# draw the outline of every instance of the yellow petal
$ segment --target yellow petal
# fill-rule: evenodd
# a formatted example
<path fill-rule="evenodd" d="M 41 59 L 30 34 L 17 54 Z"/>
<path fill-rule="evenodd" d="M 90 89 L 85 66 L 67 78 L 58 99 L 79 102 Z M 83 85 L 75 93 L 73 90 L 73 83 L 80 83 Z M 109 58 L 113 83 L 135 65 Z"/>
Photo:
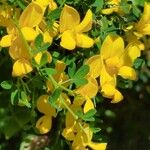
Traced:
<path fill-rule="evenodd" d="M 66 31 L 62 34 L 61 39 L 60 45 L 64 48 L 69 49 L 67 50 L 71 50 L 75 49 L 76 45 L 75 38 L 72 32 L 68 30 Z"/>
<path fill-rule="evenodd" d="M 65 126 L 67 127 L 71 127 L 75 125 L 76 124 L 76 120 L 75 119 L 70 112 L 67 112 L 66 115 Z M 79 107 L 77 107 L 73 105 L 69 108 L 73 111 L 74 111 Z"/>
<path fill-rule="evenodd" d="M 22 33 L 24 37 L 27 41 L 32 41 L 36 38 L 37 34 L 37 32 L 33 29 L 29 27 L 24 27 L 22 28 L 21 29 Z"/>
<path fill-rule="evenodd" d="M 73 128 L 71 127 L 67 127 L 69 128 L 65 128 L 62 133 L 62 134 L 65 138 L 66 139 L 70 141 L 74 140 L 75 136 L 74 131 L 73 133 Z"/>
<path fill-rule="evenodd" d="M 32 2 L 32 3 L 29 4 L 22 13 L 19 20 L 19 23 L 21 27 L 32 27 L 30 28 L 37 26 L 41 21 L 44 14 L 44 13 L 41 7 L 37 4 Z"/>
<path fill-rule="evenodd" d="M 139 23 L 143 24 L 144 23 L 148 23 L 150 18 L 150 10 L 149 12 L 150 8 L 150 3 L 146 2 L 145 2 L 143 15 L 142 16 L 139 22 Z"/>
<path fill-rule="evenodd" d="M 118 74 L 119 75 L 123 77 L 125 79 L 136 80 L 137 78 L 137 76 L 135 70 L 133 68 L 126 66 L 124 66 L 120 68 Z"/>
<path fill-rule="evenodd" d="M 12 35 L 6 35 L 4 36 L 3 36 L 0 42 L 0 46 L 3 47 L 9 47 L 11 44 L 12 39 Z"/>
<path fill-rule="evenodd" d="M 57 5 L 55 1 L 54 0 L 50 0 L 49 4 L 49 8 L 51 12 L 52 11 L 56 9 L 57 7 Z M 43 1 L 44 0 L 42 0 L 42 1 Z"/>
<path fill-rule="evenodd" d="M 119 7 L 118 6 L 110 8 L 102 9 L 102 14 L 108 15 L 114 12 L 119 12 Z"/>
<path fill-rule="evenodd" d="M 83 104 L 85 100 L 85 98 L 79 95 L 78 95 L 74 98 L 73 103 L 74 106 L 79 106 L 83 105 Z"/>
<path fill-rule="evenodd" d="M 92 27 L 92 11 L 90 10 L 88 10 L 83 20 L 76 28 L 76 32 L 80 32 L 80 33 L 89 31 Z"/>
<path fill-rule="evenodd" d="M 112 100 L 111 103 L 117 103 L 121 101 L 122 99 L 123 101 L 123 97 L 121 93 L 117 90 L 116 90 Z"/>
<path fill-rule="evenodd" d="M 120 57 L 123 53 L 124 51 L 124 42 L 122 38 L 120 36 L 116 35 L 108 35 L 105 39 L 102 45 L 101 50 L 100 52 L 104 59 L 105 59 L 116 56 Z"/>
<path fill-rule="evenodd" d="M 57 72 L 61 73 L 65 70 L 66 66 L 66 64 L 62 61 L 57 60 L 55 68 L 57 71 Z"/>
<path fill-rule="evenodd" d="M 100 76 L 101 71 L 102 67 L 102 61 L 100 55 L 95 55 L 93 56 L 86 61 L 85 64 L 89 65 L 90 68 L 89 75 L 93 77 L 94 78 L 98 78 L 96 77 Z"/>
<path fill-rule="evenodd" d="M 115 87 L 116 85 L 116 79 L 115 75 L 110 75 L 107 71 L 104 65 L 103 66 L 103 67 L 101 71 L 100 80 L 100 85 L 102 86 L 106 84 L 110 84 Z"/>
<path fill-rule="evenodd" d="M 28 51 L 25 46 L 21 39 L 18 37 L 20 36 L 16 37 L 16 38 L 12 43 L 9 49 L 9 53 L 10 55 L 14 60 L 23 58 L 28 59 L 30 59 L 30 55 L 29 55 Z"/>
<path fill-rule="evenodd" d="M 36 127 L 39 131 L 41 134 L 45 134 L 49 132 L 51 130 L 52 124 L 52 117 L 51 116 L 47 116 L 45 115 L 41 117 L 36 123 Z"/>
<path fill-rule="evenodd" d="M 89 48 L 93 46 L 94 42 L 94 40 L 86 35 L 84 34 L 76 34 L 76 43 L 78 47 L 87 48 Z"/>
<path fill-rule="evenodd" d="M 37 107 L 40 112 L 50 116 L 54 116 L 55 118 L 56 114 L 56 110 L 52 107 L 48 101 L 49 96 L 47 95 L 42 95 L 42 97 L 41 95 L 37 101 Z"/>
<path fill-rule="evenodd" d="M 131 63 L 130 65 L 131 67 L 133 63 L 137 57 L 140 57 L 141 53 L 141 51 L 137 45 L 136 46 L 136 42 L 135 44 L 133 43 L 134 44 L 129 44 L 129 46 L 127 48 L 127 54 L 130 59 Z M 124 61 L 126 65 L 126 60 L 124 60 Z"/>
<path fill-rule="evenodd" d="M 114 86 L 110 84 L 106 84 L 102 86 L 101 92 L 104 97 L 109 98 L 113 98 L 114 94 L 115 94 L 116 90 Z"/>
<path fill-rule="evenodd" d="M 16 61 L 13 66 L 12 76 L 15 76 L 13 77 L 17 76 L 21 76 L 25 75 L 33 70 L 32 66 L 31 65 L 28 60 L 22 59 L 20 59 Z"/>
<path fill-rule="evenodd" d="M 106 150 L 107 143 L 99 143 L 91 142 L 87 145 L 91 148 L 93 149 L 91 150 Z"/>
<path fill-rule="evenodd" d="M 43 35 L 44 40 L 43 38 L 44 43 L 52 43 L 53 37 L 51 36 L 50 35 L 48 31 L 46 31 Z"/>
<path fill-rule="evenodd" d="M 32 1 L 40 6 L 47 7 L 45 6 L 49 6 L 48 5 L 50 1 L 51 0 L 32 0 Z"/>
<path fill-rule="evenodd" d="M 61 13 L 60 18 L 60 32 L 63 32 L 67 30 L 71 30 L 76 27 L 79 23 L 80 22 L 80 18 L 79 14 L 74 8 L 67 5 L 65 5 Z"/>
<path fill-rule="evenodd" d="M 86 101 L 84 107 L 83 111 L 84 109 L 84 113 L 88 112 L 89 110 L 94 109 L 94 105 L 92 101 L 89 97 L 86 96 Z"/>
<path fill-rule="evenodd" d="M 41 61 L 42 55 L 45 54 L 47 55 L 47 60 L 49 64 L 52 60 L 52 57 L 50 53 L 47 51 L 43 52 L 44 53 L 40 52 L 38 54 L 37 53 L 35 57 L 34 55 L 34 58 L 37 64 L 39 65 Z"/>
<path fill-rule="evenodd" d="M 95 78 L 89 76 L 88 79 L 87 77 L 88 83 L 87 84 L 82 86 L 76 90 L 76 94 L 77 93 L 83 96 L 83 97 L 88 96 L 89 98 L 93 98 L 95 95 L 96 97 L 96 95 L 98 91 L 98 84 L 96 80 L 97 79 L 93 79 Z"/>

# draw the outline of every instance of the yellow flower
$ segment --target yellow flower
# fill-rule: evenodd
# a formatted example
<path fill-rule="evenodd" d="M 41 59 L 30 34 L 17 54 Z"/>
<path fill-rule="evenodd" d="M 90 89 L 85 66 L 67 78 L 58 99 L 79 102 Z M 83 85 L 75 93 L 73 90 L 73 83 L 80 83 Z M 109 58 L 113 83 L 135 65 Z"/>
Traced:
<path fill-rule="evenodd" d="M 90 109 L 94 109 L 94 105 L 92 100 L 90 99 L 94 97 L 95 97 L 98 91 L 98 85 L 96 79 L 90 76 L 87 76 L 88 83 L 87 84 L 82 86 L 75 90 L 76 93 L 80 95 L 80 98 L 75 98 L 74 102 L 72 103 L 75 105 L 81 106 L 84 102 L 84 106 L 83 109 L 84 113 L 88 112 Z"/>
<path fill-rule="evenodd" d="M 9 47 L 9 53 L 11 57 L 15 60 L 13 67 L 12 75 L 15 76 L 23 76 L 32 71 L 33 70 L 30 60 L 31 62 L 32 57 L 34 57 L 34 58 L 38 65 L 39 63 L 40 65 L 40 61 L 43 54 L 46 53 L 48 57 L 48 62 L 50 63 L 52 59 L 50 53 L 46 52 L 47 51 L 41 52 L 34 56 L 31 55 L 29 51 L 30 47 L 34 48 L 34 41 L 37 35 L 40 33 L 43 35 L 43 42 L 46 43 L 51 43 L 53 38 L 57 33 L 58 24 L 54 23 L 55 28 L 50 29 L 46 31 L 46 25 L 43 19 L 45 9 L 39 5 L 41 1 L 34 1 L 29 4 L 24 10 L 21 15 L 19 19 L 19 27 L 22 34 L 21 35 L 16 26 L 12 25 L 12 24 L 7 27 L 8 35 L 6 35 L 1 39 L 0 44 L 1 47 Z M 25 43 L 24 40 L 26 40 L 27 44 Z M 22 36 L 23 34 L 23 40 L 21 36 Z M 28 43 L 29 47 L 28 48 L 27 45 Z M 17 69 L 20 68 L 19 70 Z"/>
<path fill-rule="evenodd" d="M 86 149 L 87 146 L 93 149 L 94 150 L 105 150 L 107 144 L 105 143 L 97 143 L 92 141 L 93 133 L 88 124 L 84 123 L 80 120 L 75 120 L 75 119 L 70 112 L 67 112 L 66 115 L 65 123 L 65 127 L 62 133 L 62 134 L 67 140 L 72 141 L 72 149 L 75 150 Z M 73 104 L 74 105 L 70 105 L 70 109 L 75 112 L 76 110 L 82 108 L 79 106 L 77 106 Z M 81 126 L 82 124 L 82 128 Z"/>
<path fill-rule="evenodd" d="M 139 45 L 133 42 L 129 44 L 125 49 L 124 47 L 124 43 L 123 39 L 119 36 L 115 35 L 108 35 L 104 41 L 101 48 L 100 53 L 99 55 L 92 56 L 91 58 L 87 60 L 86 65 L 87 63 L 90 67 L 90 71 L 89 73 L 92 77 L 96 78 L 100 75 L 100 82 L 101 92 L 104 97 L 112 99 L 111 103 L 115 103 L 121 101 L 123 98 L 122 94 L 116 89 L 116 79 L 117 75 L 121 76 L 125 79 L 136 80 L 136 73 L 132 66 L 135 59 L 140 56 L 140 50 Z"/>
<path fill-rule="evenodd" d="M 60 84 L 68 80 L 69 79 L 68 75 L 66 75 L 64 71 L 66 67 L 66 64 L 62 61 L 57 60 L 55 68 L 56 72 L 57 73 L 53 75 L 53 77 L 58 84 Z M 54 92 L 54 88 L 53 84 L 49 81 L 47 81 L 46 84 L 47 84 L 47 88 L 48 88 L 47 92 L 53 93 Z M 69 98 L 66 93 L 62 92 L 61 95 L 67 105 L 71 105 L 69 104 L 71 103 Z M 64 108 L 64 106 L 61 102 L 59 98 L 58 99 L 56 103 L 57 103 L 57 104 L 60 108 Z M 66 83 L 63 84 L 64 87 L 66 87 L 70 84 L 66 82 Z"/>
<path fill-rule="evenodd" d="M 84 32 L 86 32 L 90 30 L 92 26 L 92 14 L 91 10 L 88 10 L 82 22 L 80 22 L 80 18 L 79 14 L 74 8 L 67 5 L 65 5 L 61 13 L 60 18 L 60 33 L 62 33 L 61 37 L 61 41 L 60 45 L 65 48 L 69 50 L 71 50 L 75 49 L 76 46 L 84 48 L 88 48 L 92 46 L 93 46 L 94 42 L 93 39 L 89 38 Z"/>
<path fill-rule="evenodd" d="M 121 10 L 119 5 L 120 5 L 121 0 L 107 0 L 107 4 L 109 5 L 109 8 L 102 9 L 102 13 L 108 15 L 115 12 L 121 14 L 123 13 L 122 10 Z"/>
<path fill-rule="evenodd" d="M 136 35 L 142 37 L 140 36 L 146 35 L 150 35 L 150 3 L 146 2 L 145 2 L 143 15 L 142 16 L 140 20 L 136 25 L 135 23 L 135 28 L 137 31 L 137 33 L 135 32 Z"/>
<path fill-rule="evenodd" d="M 44 116 L 40 117 L 36 124 L 36 128 L 38 129 L 41 134 L 45 134 L 51 130 L 52 124 L 52 117 L 56 117 L 56 110 L 52 107 L 48 101 L 48 97 L 50 96 L 47 95 L 42 95 L 42 97 L 41 95 L 37 101 L 37 108 L 40 112 L 44 114 Z"/>

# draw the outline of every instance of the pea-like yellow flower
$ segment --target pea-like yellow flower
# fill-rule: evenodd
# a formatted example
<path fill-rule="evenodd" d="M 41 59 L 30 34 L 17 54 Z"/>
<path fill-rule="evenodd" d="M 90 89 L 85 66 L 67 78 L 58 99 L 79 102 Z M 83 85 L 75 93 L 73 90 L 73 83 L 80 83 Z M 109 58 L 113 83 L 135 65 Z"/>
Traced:
<path fill-rule="evenodd" d="M 67 5 L 65 5 L 61 13 L 60 18 L 60 33 L 62 34 L 61 37 L 61 41 L 60 45 L 65 48 L 69 50 L 71 50 L 75 49 L 76 46 L 84 48 L 90 48 L 94 43 L 93 39 L 92 39 L 85 34 L 83 33 L 90 30 L 92 26 L 92 14 L 91 10 L 88 10 L 82 22 L 80 22 L 80 17 L 78 12 L 74 8 Z"/>
<path fill-rule="evenodd" d="M 122 38 L 120 36 L 116 35 L 108 35 L 105 39 L 102 45 L 99 55 L 92 56 L 91 58 L 87 60 L 86 65 L 87 63 L 90 67 L 90 71 L 89 73 L 92 77 L 96 78 L 100 76 L 100 82 L 101 92 L 104 97 L 112 99 L 111 103 L 115 103 L 121 101 L 123 98 L 122 94 L 116 89 L 116 84 L 117 86 L 116 79 L 117 75 L 121 76 L 125 79 L 136 80 L 136 73 L 132 66 L 135 59 L 140 56 L 140 50 L 139 46 L 135 43 L 134 42 L 129 44 L 125 49 L 124 46 L 124 42 Z"/>
<path fill-rule="evenodd" d="M 71 113 L 69 112 L 67 112 L 66 115 L 65 126 L 67 127 L 63 130 L 62 134 L 67 140 L 72 141 L 72 149 L 75 150 L 85 149 L 86 150 L 86 148 L 87 146 L 94 150 L 104 150 L 106 149 L 106 145 L 108 144 L 104 143 L 97 143 L 92 141 L 93 133 L 89 126 L 85 123 L 81 123 L 79 120 L 75 120 Z M 80 106 L 74 105 L 74 104 L 69 107 L 74 111 L 80 108 Z M 81 126 L 78 124 L 82 124 L 83 125 L 82 129 Z"/>
<path fill-rule="evenodd" d="M 56 29 L 58 26 L 58 24 L 54 23 L 55 27 L 46 31 L 45 32 L 46 25 L 43 19 L 46 6 L 48 6 L 48 2 L 47 5 L 44 2 L 43 5 L 40 5 L 40 1 L 36 0 L 36 1 L 31 2 L 24 10 L 19 18 L 19 27 L 15 27 L 17 26 L 11 24 L 7 27 L 8 35 L 6 35 L 1 39 L 0 44 L 1 47 L 9 47 L 9 53 L 11 57 L 15 60 L 12 71 L 12 75 L 15 76 L 23 76 L 32 71 L 33 70 L 30 60 L 31 62 L 32 56 L 39 65 L 40 63 L 41 58 L 43 54 L 44 53 L 46 53 L 48 58 L 48 62 L 50 63 L 52 59 L 50 53 L 48 52 L 39 52 L 37 55 L 33 56 L 29 53 L 32 53 L 30 47 L 34 48 L 34 41 L 37 35 L 40 33 L 43 35 L 43 42 L 46 43 L 51 43 L 53 38 L 57 33 Z M 20 28 L 20 31 L 17 29 Z M 29 47 L 27 45 L 28 43 Z"/>
<path fill-rule="evenodd" d="M 56 117 L 56 110 L 52 107 L 48 101 L 48 97 L 50 96 L 47 95 L 42 95 L 42 97 L 41 95 L 37 101 L 37 108 L 40 112 L 44 114 L 44 116 L 40 117 L 36 124 L 36 128 L 38 129 L 41 134 L 44 134 L 50 131 L 52 127 L 52 117 Z"/>
<path fill-rule="evenodd" d="M 82 86 L 75 90 L 76 93 L 79 94 L 79 97 L 75 98 L 73 102 L 74 105 L 80 106 L 84 104 L 83 109 L 84 113 L 88 112 L 90 109 L 94 109 L 94 104 L 92 100 L 90 99 L 94 97 L 95 97 L 98 91 L 98 84 L 95 78 L 91 77 L 92 76 L 87 76 L 88 83 L 87 84 Z"/>
<path fill-rule="evenodd" d="M 146 35 L 150 35 L 150 3 L 146 2 L 145 2 L 143 15 L 142 16 L 140 20 L 136 25 L 135 23 L 135 28 L 137 32 L 135 32 L 136 35 L 142 37 L 140 36 Z"/>

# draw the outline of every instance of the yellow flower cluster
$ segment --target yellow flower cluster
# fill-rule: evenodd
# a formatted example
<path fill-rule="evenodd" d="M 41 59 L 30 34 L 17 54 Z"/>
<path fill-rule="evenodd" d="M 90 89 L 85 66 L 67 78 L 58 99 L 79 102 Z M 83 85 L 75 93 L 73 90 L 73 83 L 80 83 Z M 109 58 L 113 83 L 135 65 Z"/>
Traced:
<path fill-rule="evenodd" d="M 111 34 L 107 35 L 103 42 L 101 47 L 96 55 L 86 59 L 84 63 L 90 67 L 89 71 L 86 77 L 88 83 L 70 91 L 74 94 L 72 99 L 70 101 L 70 95 L 63 91 L 69 91 L 68 87 L 71 80 L 67 74 L 65 73 L 66 65 L 63 61 L 57 60 L 55 64 L 55 69 L 57 73 L 51 76 L 49 81 L 48 78 L 46 82 L 47 89 L 46 94 L 40 96 L 37 101 L 37 110 L 44 115 L 37 120 L 36 127 L 40 133 L 44 134 L 50 131 L 52 127 L 52 119 L 57 117 L 57 111 L 49 102 L 49 97 L 57 88 L 62 88 L 61 93 L 56 103 L 60 109 L 67 109 L 65 119 L 65 128 L 63 129 L 62 136 L 66 139 L 72 142 L 72 149 L 77 150 L 81 149 L 85 150 L 89 147 L 94 150 L 104 150 L 106 147 L 106 143 L 97 143 L 92 141 L 93 132 L 88 123 L 84 122 L 75 114 L 75 110 L 82 109 L 84 114 L 95 108 L 95 105 L 93 99 L 99 91 L 105 98 L 111 99 L 111 103 L 115 103 L 120 102 L 123 98 L 123 96 L 117 87 L 117 77 L 120 76 L 124 79 L 135 80 L 137 79 L 137 75 L 133 65 L 135 59 L 141 55 L 141 51 L 144 47 L 143 43 L 140 42 L 140 38 L 145 35 L 150 35 L 150 3 L 145 3 L 143 15 L 142 15 L 141 19 L 130 28 L 125 30 L 126 34 L 126 42 L 124 38 L 116 34 Z M 35 66 L 31 63 L 33 59 L 38 66 L 44 53 L 47 55 L 47 63 L 51 63 L 53 58 L 47 48 L 43 51 L 35 53 L 36 49 L 35 44 L 35 40 L 38 35 L 42 34 L 44 43 L 52 43 L 54 37 L 60 38 L 60 45 L 61 47 L 70 51 L 75 49 L 76 47 L 87 48 L 91 48 L 94 44 L 94 40 L 86 33 L 92 29 L 93 16 L 92 12 L 89 8 L 81 21 L 78 11 L 71 6 L 65 5 L 62 9 L 59 20 L 53 23 L 51 27 L 47 28 L 48 25 L 44 14 L 48 11 L 52 11 L 57 8 L 57 4 L 52 0 L 33 0 L 23 11 L 15 10 L 16 14 L 12 15 L 14 10 L 8 6 L 0 6 L 0 26 L 6 27 L 7 35 L 3 36 L 0 41 L 0 47 L 9 47 L 9 54 L 13 61 L 12 74 L 13 77 L 22 77 L 33 71 Z M 122 11 L 119 5 L 121 1 L 119 0 L 110 0 L 107 2 L 110 8 L 103 9 L 101 13 L 108 15 L 112 13 L 121 13 Z"/>

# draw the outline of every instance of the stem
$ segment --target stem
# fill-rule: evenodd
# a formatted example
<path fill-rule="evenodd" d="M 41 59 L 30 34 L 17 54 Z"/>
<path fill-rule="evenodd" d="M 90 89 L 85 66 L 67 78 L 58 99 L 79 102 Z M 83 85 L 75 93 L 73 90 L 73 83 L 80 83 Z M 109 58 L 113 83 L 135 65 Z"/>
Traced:
<path fill-rule="evenodd" d="M 72 115 L 75 119 L 76 120 L 78 120 L 78 116 L 69 108 L 71 107 L 68 107 L 68 106 L 65 102 L 62 96 L 60 94 L 60 97 L 59 97 L 61 101 L 61 102 L 65 107 Z"/>
<path fill-rule="evenodd" d="M 32 57 L 32 54 L 31 49 L 29 45 L 25 39 L 23 34 L 22 33 L 17 20 L 15 16 L 14 17 L 13 21 L 17 29 L 18 29 L 19 35 L 21 39 L 29 53 L 30 57 Z"/>
<path fill-rule="evenodd" d="M 59 97 L 61 101 L 61 102 L 65 107 L 72 115 L 75 119 L 76 121 L 78 118 L 78 117 L 70 108 L 69 106 L 68 108 L 68 106 L 65 102 L 62 96 L 60 94 L 60 97 Z M 71 91 L 72 93 L 72 91 L 68 89 L 63 86 L 59 85 L 51 75 L 50 76 L 49 75 L 50 79 L 52 82 L 55 88 L 55 89 L 59 87 L 63 89 L 68 91 L 69 93 Z"/>

